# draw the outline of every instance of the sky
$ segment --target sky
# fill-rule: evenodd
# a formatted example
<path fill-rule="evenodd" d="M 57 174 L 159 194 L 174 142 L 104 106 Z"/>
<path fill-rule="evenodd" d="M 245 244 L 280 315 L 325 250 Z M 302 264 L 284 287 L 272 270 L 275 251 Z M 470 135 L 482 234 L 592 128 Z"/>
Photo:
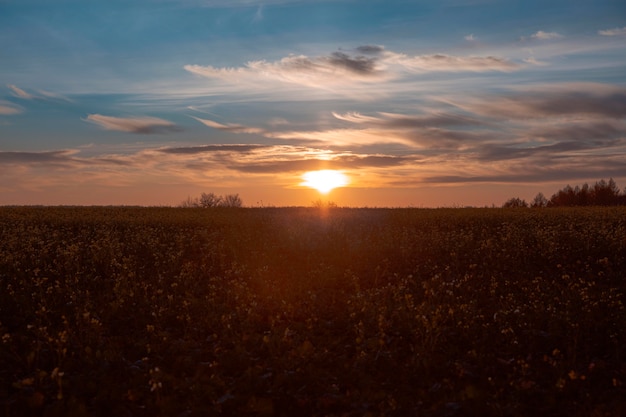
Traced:
<path fill-rule="evenodd" d="M 512 196 L 531 200 L 540 191 L 548 197 L 568 184 L 573 186 L 613 178 L 622 190 L 626 185 L 626 3 L 622 0 L 557 1 L 436 0 L 0 0 L 0 205 L 174 205 L 202 193 L 239 194 L 245 206 L 306 206 L 322 198 L 341 206 L 374 207 L 421 207 L 498 206 Z M 349 182 L 323 196 L 302 182 L 307 171 L 340 170 Z"/>

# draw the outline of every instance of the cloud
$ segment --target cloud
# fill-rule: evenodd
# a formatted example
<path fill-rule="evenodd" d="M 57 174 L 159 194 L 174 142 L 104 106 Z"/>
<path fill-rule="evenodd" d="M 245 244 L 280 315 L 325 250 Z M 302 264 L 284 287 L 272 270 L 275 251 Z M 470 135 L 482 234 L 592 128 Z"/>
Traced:
<path fill-rule="evenodd" d="M 14 164 L 29 163 L 46 164 L 55 163 L 53 164 L 72 162 L 71 156 L 76 153 L 76 151 L 70 150 L 58 150 L 56 151 L 26 152 L 20 151 L 0 151 L 0 164 Z"/>
<path fill-rule="evenodd" d="M 532 65 L 539 66 L 543 66 L 548 65 L 548 63 L 541 61 L 538 60 L 534 57 L 531 57 L 524 59 L 524 63 L 525 62 Z"/>
<path fill-rule="evenodd" d="M 209 127 L 217 129 L 234 133 L 258 134 L 265 133 L 263 129 L 251 127 L 246 126 L 237 124 L 222 124 L 211 120 L 190 116 L 194 119 Z"/>
<path fill-rule="evenodd" d="M 626 117 L 626 88 L 618 86 L 592 83 L 563 83 L 532 88 L 528 88 L 523 92 L 508 92 L 501 95 L 494 95 L 479 99 L 470 99 L 463 103 L 453 98 L 448 101 L 468 111 L 491 117 L 504 117 L 514 119 L 537 118 L 560 116 L 579 115 L 599 116 L 617 119 Z"/>
<path fill-rule="evenodd" d="M 268 145 L 249 145 L 240 144 L 236 145 L 209 145 L 188 147 L 164 148 L 157 150 L 162 153 L 175 154 L 184 154 L 186 155 L 219 152 L 224 152 L 247 153 L 259 149 L 268 148 Z"/>
<path fill-rule="evenodd" d="M 604 36 L 625 36 L 626 34 L 626 27 L 622 27 L 624 28 L 616 28 L 603 30 L 599 30 L 597 34 Z"/>
<path fill-rule="evenodd" d="M 540 30 L 532 35 L 531 36 L 532 39 L 543 40 L 545 40 L 558 39 L 563 37 L 564 36 L 556 32 L 545 32 Z"/>
<path fill-rule="evenodd" d="M 277 139 L 305 142 L 321 142 L 326 146 L 360 148 L 381 145 L 401 145 L 407 149 L 457 149 L 465 143 L 473 143 L 491 138 L 494 135 L 487 132 L 455 130 L 424 126 L 411 127 L 401 122 L 396 125 L 392 123 L 386 124 L 377 122 L 371 125 L 356 129 L 342 128 L 334 128 L 322 130 L 277 132 L 267 133 L 266 136 Z"/>
<path fill-rule="evenodd" d="M 624 160 L 601 158 L 587 157 L 580 160 L 555 161 L 551 159 L 538 161 L 530 164 L 525 159 L 516 164 L 506 161 L 506 167 L 488 170 L 478 173 L 469 171 L 461 172 L 450 175 L 428 175 L 421 178 L 424 183 L 445 184 L 484 183 L 518 184 L 527 183 L 542 183 L 558 181 L 568 182 L 573 181 L 612 177 L 617 178 L 622 177 L 626 169 L 626 164 Z M 528 169 L 530 165 L 533 169 Z"/>
<path fill-rule="evenodd" d="M 295 0 L 263 0 L 262 2 L 259 0 L 184 0 L 186 3 L 202 7 L 213 8 L 248 8 L 260 6 L 261 4 L 266 5 L 276 5 L 289 3 L 293 3 Z M 165 1 L 180 2 L 180 0 L 163 0 Z"/>
<path fill-rule="evenodd" d="M 68 102 L 72 102 L 73 101 L 69 98 L 65 96 L 58 93 L 51 92 L 43 90 L 37 90 L 40 95 L 41 96 L 36 98 L 40 98 L 52 100 L 60 100 Z"/>
<path fill-rule="evenodd" d="M 232 165 L 229 167 L 240 172 L 255 173 L 279 173 L 298 172 L 325 169 L 342 169 L 344 170 L 370 168 L 382 168 L 395 167 L 412 162 L 416 158 L 384 155 L 341 155 L 328 159 L 301 159 L 254 163 L 249 163 L 238 165 Z"/>
<path fill-rule="evenodd" d="M 396 62 L 411 71 L 424 72 L 462 72 L 466 71 L 473 72 L 482 72 L 495 71 L 508 72 L 520 69 L 520 65 L 503 58 L 491 56 L 482 57 L 480 56 L 471 56 L 467 57 L 446 55 L 447 54 L 434 54 L 409 57 L 403 55 L 395 55 L 390 61 Z"/>
<path fill-rule="evenodd" d="M 275 117 L 277 118 L 273 118 L 268 121 L 268 124 L 272 126 L 289 125 L 289 121 L 283 118 Z"/>
<path fill-rule="evenodd" d="M 267 137 L 284 140 L 295 141 L 302 143 L 312 142 L 313 143 L 321 143 L 326 146 L 343 147 L 360 147 L 379 144 L 401 144 L 410 147 L 414 147 L 415 143 L 406 134 L 389 131 L 381 129 L 369 129 L 331 129 L 319 130 L 278 132 L 266 133 Z"/>
<path fill-rule="evenodd" d="M 11 84 L 7 84 L 7 87 L 11 90 L 13 95 L 16 97 L 24 99 L 31 99 L 35 98 L 35 96 L 14 85 Z"/>
<path fill-rule="evenodd" d="M 375 45 L 361 45 L 363 46 L 358 46 L 356 49 L 357 52 L 367 55 L 378 55 L 383 53 L 385 49 L 383 46 Z"/>
<path fill-rule="evenodd" d="M 150 134 L 181 131 L 180 127 L 173 123 L 163 119 L 152 117 L 146 117 L 124 118 L 100 115 L 101 114 L 91 114 L 84 120 L 98 125 L 106 130 L 110 130 L 117 131 L 140 134 Z"/>
<path fill-rule="evenodd" d="M 618 120 L 607 120 L 599 121 L 582 119 L 584 120 L 570 121 L 557 126 L 553 121 L 548 122 L 546 126 L 540 126 L 530 130 L 529 137 L 534 138 L 540 138 L 544 140 L 571 141 L 576 141 L 581 142 L 586 141 L 593 142 L 599 145 L 606 142 L 600 142 L 600 140 L 611 139 L 626 138 L 626 122 Z"/>
<path fill-rule="evenodd" d="M 379 112 L 379 117 L 361 115 L 360 113 L 353 112 L 344 114 L 332 113 L 336 118 L 343 121 L 366 126 L 362 131 L 363 136 L 379 137 L 379 143 L 383 143 L 388 140 L 392 142 L 405 144 L 412 148 L 419 147 L 427 147 L 431 149 L 452 149 L 464 146 L 468 143 L 479 143 L 489 139 L 494 135 L 488 131 L 476 129 L 487 124 L 475 118 L 457 114 L 438 112 L 433 112 L 423 115 L 407 115 L 383 112 Z"/>
<path fill-rule="evenodd" d="M 276 61 L 270 62 L 265 60 L 249 61 L 241 67 L 221 67 L 194 65 L 185 65 L 184 69 L 191 73 L 213 79 L 219 79 L 234 83 L 247 83 L 259 86 L 259 79 L 270 80 L 316 88 L 344 87 L 358 83 L 370 83 L 390 80 L 405 77 L 407 72 L 484 72 L 495 71 L 508 72 L 518 70 L 521 66 L 504 58 L 492 56 L 456 56 L 441 54 L 410 56 L 385 50 L 382 46 L 364 45 L 356 48 L 353 52 L 337 51 L 325 56 L 310 57 L 303 55 L 291 55 Z"/>
<path fill-rule="evenodd" d="M 19 98 L 29 100 L 37 99 L 42 100 L 61 100 L 71 102 L 72 100 L 60 94 L 47 91 L 43 90 L 37 90 L 37 94 L 33 94 L 28 92 L 23 89 L 16 86 L 12 84 L 7 84 L 7 87 L 10 89 L 13 96 Z"/>
<path fill-rule="evenodd" d="M 624 141 L 610 141 L 594 140 L 590 141 L 574 140 L 568 140 L 546 145 L 519 147 L 489 144 L 484 146 L 479 152 L 478 157 L 481 161 L 486 161 L 490 162 L 515 159 L 527 158 L 537 156 L 545 156 L 552 159 L 561 158 L 566 158 L 567 154 L 571 154 L 575 152 L 580 154 L 583 151 L 597 151 L 603 149 L 609 149 L 625 145 Z"/>
<path fill-rule="evenodd" d="M 473 42 L 477 40 L 477 39 L 473 34 L 469 34 L 464 37 L 465 40 L 469 42 Z"/>
<path fill-rule="evenodd" d="M 185 65 L 184 69 L 192 73 L 209 78 L 218 78 L 233 82 L 251 80 L 257 78 L 264 78 L 283 82 L 315 87 L 321 87 L 326 83 L 340 83 L 347 79 L 354 81 L 373 81 L 381 79 L 384 75 L 384 70 L 380 67 L 378 58 L 359 55 L 355 56 L 342 52 L 335 52 L 330 55 L 310 58 L 304 55 L 291 55 L 274 62 L 270 62 L 263 60 L 249 61 L 243 67 L 233 68 L 216 68 L 212 66 Z"/>
<path fill-rule="evenodd" d="M 22 108 L 12 103 L 5 101 L 0 100 L 0 116 L 7 116 L 12 115 L 19 114 L 23 112 Z"/>
<path fill-rule="evenodd" d="M 264 17 L 263 14 L 263 4 L 259 4 L 256 12 L 253 19 L 253 22 L 258 22 L 262 21 Z"/>
<path fill-rule="evenodd" d="M 383 112 L 378 113 L 383 117 L 366 116 L 356 112 L 352 112 L 344 114 L 333 112 L 333 116 L 340 120 L 360 124 L 366 123 L 370 125 L 407 129 L 416 128 L 451 126 L 479 126 L 484 124 L 477 119 L 450 113 L 440 113 L 434 112 L 426 115 L 414 116 Z"/>
<path fill-rule="evenodd" d="M 487 125 L 478 118 L 459 114 L 432 111 L 422 115 L 408 115 L 384 112 L 378 112 L 376 116 L 366 115 L 356 112 L 341 113 L 331 112 L 335 119 L 357 126 L 348 128 L 333 126 L 317 130 L 273 130 L 234 124 L 225 124 L 206 119 L 194 118 L 209 127 L 235 133 L 250 133 L 259 134 L 267 138 L 310 144 L 321 143 L 335 148 L 348 147 L 360 148 L 378 145 L 398 144 L 410 149 L 429 147 L 453 149 L 470 142 L 479 142 L 491 139 L 495 134 L 486 130 Z M 219 149 L 201 147 L 198 151 L 213 151 Z"/>

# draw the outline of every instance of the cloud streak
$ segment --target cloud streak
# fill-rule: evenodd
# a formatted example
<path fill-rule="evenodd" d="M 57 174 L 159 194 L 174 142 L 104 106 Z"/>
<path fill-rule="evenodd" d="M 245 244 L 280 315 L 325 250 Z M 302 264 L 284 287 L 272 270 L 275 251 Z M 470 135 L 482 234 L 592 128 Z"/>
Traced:
<path fill-rule="evenodd" d="M 30 152 L 20 151 L 0 151 L 0 164 L 20 164 L 25 163 L 48 164 L 53 163 L 51 164 L 67 163 L 72 161 L 71 155 L 75 155 L 76 151 L 70 150 L 59 150 L 55 151 Z"/>
<path fill-rule="evenodd" d="M 536 87 L 524 92 L 509 92 L 499 95 L 493 95 L 486 99 L 467 99 L 464 103 L 450 98 L 450 102 L 468 111 L 491 117 L 502 117 L 516 119 L 582 115 L 597 116 L 617 119 L 626 117 L 626 88 L 618 86 L 589 83 L 576 83 Z"/>
<path fill-rule="evenodd" d="M 9 116 L 19 114 L 23 112 L 22 108 L 12 103 L 5 101 L 0 100 L 0 116 Z"/>
<path fill-rule="evenodd" d="M 124 118 L 100 115 L 101 114 L 91 114 L 84 120 L 95 124 L 106 130 L 118 131 L 137 134 L 154 134 L 180 131 L 182 129 L 170 121 L 153 117 L 138 117 Z"/>
<path fill-rule="evenodd" d="M 547 32 L 539 30 L 535 33 L 531 35 L 531 39 L 542 40 L 550 40 L 563 38 L 563 35 L 560 34 L 556 32 Z"/>
<path fill-rule="evenodd" d="M 189 116 L 198 121 L 206 126 L 216 129 L 229 132 L 236 133 L 259 134 L 264 133 L 263 129 L 251 127 L 246 126 L 237 124 L 222 124 L 208 119 L 204 119 L 192 116 Z"/>
<path fill-rule="evenodd" d="M 7 84 L 7 86 L 11 91 L 13 95 L 14 96 L 23 99 L 31 99 L 35 98 L 35 96 L 16 86 L 11 84 Z"/>
<path fill-rule="evenodd" d="M 612 37 L 615 36 L 626 36 L 626 27 L 621 27 L 623 28 L 616 28 L 603 30 L 599 30 L 598 33 L 599 35 Z"/>
<path fill-rule="evenodd" d="M 159 152 L 170 154 L 183 154 L 185 155 L 198 154 L 220 152 L 243 153 L 248 153 L 252 151 L 270 147 L 267 145 L 246 145 L 242 144 L 236 145 L 223 145 L 220 144 L 216 145 L 210 145 L 186 147 L 167 148 L 159 149 Z"/>
<path fill-rule="evenodd" d="M 409 57 L 403 55 L 396 55 L 389 59 L 390 62 L 396 62 L 411 71 L 422 72 L 489 72 L 493 71 L 506 72 L 516 71 L 522 67 L 518 64 L 514 63 L 504 58 L 489 56 L 484 57 L 478 56 L 471 56 L 467 57 L 442 54 L 434 54 Z"/>
<path fill-rule="evenodd" d="M 488 72 L 492 71 L 509 72 L 520 69 L 521 65 L 504 58 L 493 56 L 456 56 L 444 54 L 436 54 L 412 56 L 385 50 L 383 46 L 371 45 L 363 45 L 355 48 L 354 52 L 337 51 L 325 56 L 310 57 L 303 55 L 290 55 L 277 61 L 269 62 L 265 60 L 249 61 L 241 67 L 221 67 L 194 65 L 185 65 L 184 70 L 203 77 L 231 82 L 253 82 L 253 80 L 264 79 L 316 88 L 325 88 L 329 85 L 344 85 L 348 84 L 381 82 L 405 77 L 406 73 L 427 72 Z"/>
<path fill-rule="evenodd" d="M 30 93 L 23 89 L 15 85 L 11 84 L 7 84 L 7 88 L 11 91 L 11 95 L 17 98 L 28 100 L 60 100 L 68 102 L 71 102 L 72 100 L 60 94 L 42 90 L 37 90 L 37 94 Z"/>
<path fill-rule="evenodd" d="M 218 68 L 211 66 L 185 65 L 184 69 L 194 74 L 209 78 L 216 78 L 232 82 L 243 81 L 251 81 L 251 79 L 260 78 L 312 87 L 318 86 L 322 83 L 340 83 L 347 79 L 353 81 L 366 82 L 377 81 L 387 77 L 379 59 L 362 55 L 352 55 L 342 52 L 335 52 L 327 56 L 315 57 L 308 57 L 304 55 L 292 55 L 273 62 L 261 60 L 247 62 L 243 67 L 231 68 Z"/>

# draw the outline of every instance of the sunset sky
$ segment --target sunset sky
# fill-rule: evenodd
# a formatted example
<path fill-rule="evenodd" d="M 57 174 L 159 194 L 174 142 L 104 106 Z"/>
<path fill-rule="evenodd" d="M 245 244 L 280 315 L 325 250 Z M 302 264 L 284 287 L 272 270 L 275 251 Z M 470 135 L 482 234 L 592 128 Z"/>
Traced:
<path fill-rule="evenodd" d="M 502 204 L 509 196 L 531 200 L 539 190 L 548 196 L 568 184 L 579 185 L 613 177 L 620 188 L 626 187 L 626 3 L 622 0 L 565 1 L 425 0 L 0 0 L 0 204 L 175 205 L 200 193 L 239 194 L 246 206 L 309 205 L 321 195 L 302 183 L 307 171 L 326 169 L 342 171 L 350 183 L 321 197 L 343 206 L 407 206 L 424 207 Z"/>

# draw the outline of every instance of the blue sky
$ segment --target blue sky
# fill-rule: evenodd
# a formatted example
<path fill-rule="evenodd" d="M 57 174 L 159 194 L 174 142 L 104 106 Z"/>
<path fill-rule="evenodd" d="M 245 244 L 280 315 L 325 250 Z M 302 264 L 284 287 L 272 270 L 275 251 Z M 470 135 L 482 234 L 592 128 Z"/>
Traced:
<path fill-rule="evenodd" d="M 513 195 L 531 199 L 539 190 L 548 195 L 563 187 L 613 177 L 621 187 L 626 186 L 626 4 L 622 1 L 501 1 L 479 0 L 399 1 L 110 0 L 0 0 L 0 204 L 174 204 L 202 192 L 239 193 L 247 205 L 307 205 L 318 197 L 315 191 L 301 185 L 303 173 L 317 169 L 341 169 L 351 182 L 327 196 L 341 205 L 394 206 L 498 205 Z"/>

